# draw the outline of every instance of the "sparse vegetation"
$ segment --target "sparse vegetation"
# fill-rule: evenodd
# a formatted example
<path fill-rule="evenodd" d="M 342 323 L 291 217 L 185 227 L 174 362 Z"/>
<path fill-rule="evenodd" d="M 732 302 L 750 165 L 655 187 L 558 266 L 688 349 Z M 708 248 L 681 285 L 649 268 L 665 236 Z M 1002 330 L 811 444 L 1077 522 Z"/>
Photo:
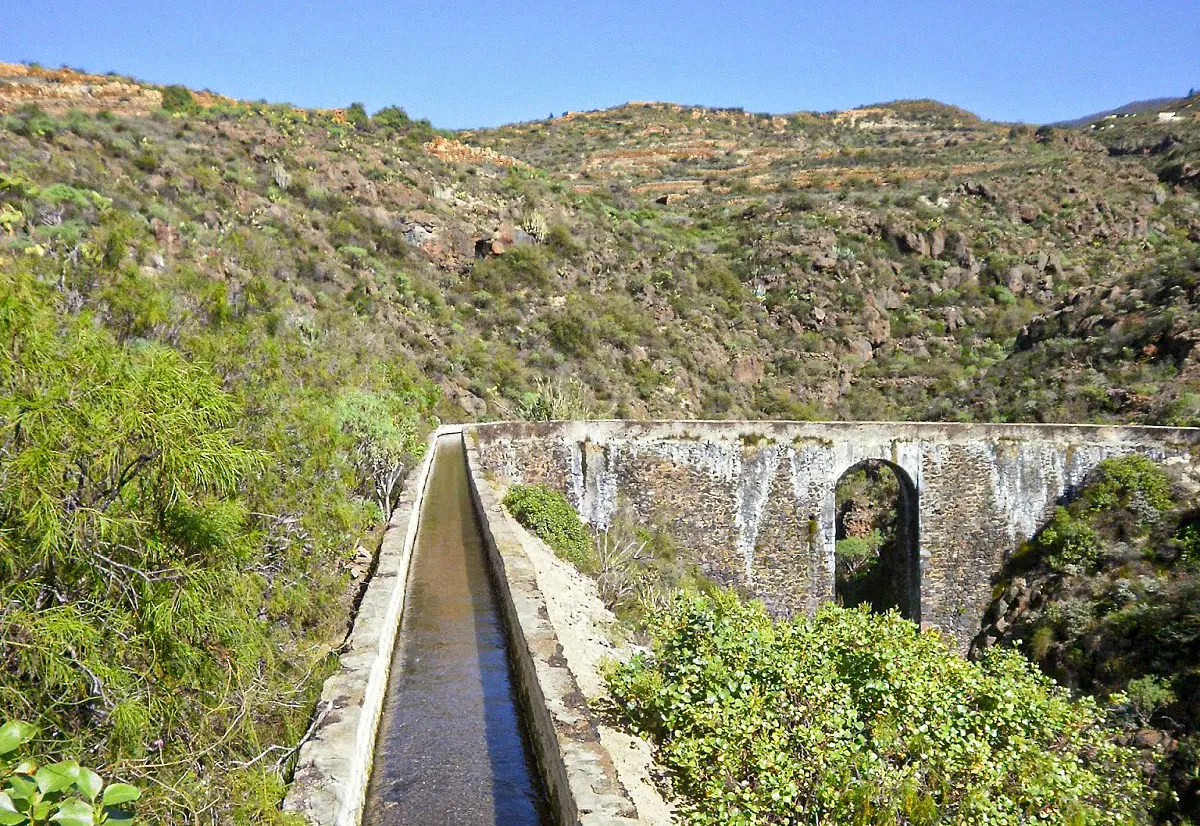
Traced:
<path fill-rule="evenodd" d="M 1160 821 L 1185 823 L 1200 812 L 1200 778 L 1195 777 L 1198 715 L 1194 700 L 1200 693 L 1200 572 L 1191 556 L 1195 502 L 1157 464 L 1139 455 L 1101 461 L 1072 503 L 1055 509 L 1053 518 L 1013 559 L 975 645 L 976 654 L 992 645 L 1022 645 L 1040 669 L 1067 687 L 1103 698 L 1112 697 L 1114 719 L 1122 727 L 1121 742 L 1138 745 L 1158 795 L 1156 807 Z"/>

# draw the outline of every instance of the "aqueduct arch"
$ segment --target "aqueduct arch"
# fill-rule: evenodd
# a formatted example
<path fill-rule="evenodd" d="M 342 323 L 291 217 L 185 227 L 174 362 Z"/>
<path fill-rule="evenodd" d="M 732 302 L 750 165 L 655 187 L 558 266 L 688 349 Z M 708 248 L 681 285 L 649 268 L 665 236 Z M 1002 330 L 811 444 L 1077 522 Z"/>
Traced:
<path fill-rule="evenodd" d="M 857 463 L 839 474 L 835 482 L 835 540 L 840 541 L 846 537 L 842 536 L 844 515 L 836 501 L 837 492 L 845 479 L 856 471 L 881 472 L 896 482 L 894 533 L 878 551 L 877 558 L 871 567 L 869 588 L 882 606 L 893 607 L 908 619 L 920 623 L 920 571 L 919 494 L 913 481 L 904 469 L 890 461 L 869 459 Z M 835 592 L 840 602 L 844 595 L 839 590 L 843 583 L 839 580 L 835 585 Z"/>
<path fill-rule="evenodd" d="M 908 488 L 917 572 L 906 583 L 918 621 L 954 636 L 964 650 L 977 631 L 996 577 L 1009 553 L 1034 532 L 1102 459 L 1137 452 L 1159 461 L 1193 464 L 1200 453 L 1200 429 L 1069 425 L 1015 425 L 879 422 L 603 422 L 480 424 L 467 430 L 485 472 L 515 482 L 544 482 L 565 492 L 591 524 L 606 528 L 621 505 L 642 521 L 665 522 L 680 541 L 697 552 L 705 571 L 716 580 L 753 592 L 779 613 L 810 611 L 833 597 L 837 480 L 849 469 L 868 459 L 886 462 Z"/>

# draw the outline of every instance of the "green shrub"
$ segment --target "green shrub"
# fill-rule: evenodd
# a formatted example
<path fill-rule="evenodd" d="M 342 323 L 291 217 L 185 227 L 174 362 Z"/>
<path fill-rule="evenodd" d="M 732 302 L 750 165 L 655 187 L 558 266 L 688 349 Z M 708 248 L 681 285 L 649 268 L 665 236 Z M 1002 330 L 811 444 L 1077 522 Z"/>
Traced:
<path fill-rule="evenodd" d="M 743 603 L 730 591 L 710 597 L 681 595 L 668 610 L 650 616 L 653 653 L 613 667 L 605 678 L 633 729 L 654 738 L 680 798 L 682 821 L 692 824 L 813 823 L 846 824 L 1125 824 L 1145 822 L 1146 796 L 1132 751 L 1115 745 L 1099 708 L 1091 699 L 1074 701 L 1015 651 L 992 648 L 980 663 L 956 655 L 937 634 L 923 632 L 895 614 L 878 615 L 827 605 L 812 618 L 773 621 L 760 603 Z"/>
<path fill-rule="evenodd" d="M 9 721 L 0 726 L 0 823 L 4 826 L 46 826 L 52 823 L 62 826 L 90 826 L 102 824 L 133 824 L 132 815 L 121 807 L 140 798 L 141 792 L 136 787 L 121 783 L 106 783 L 100 775 L 70 759 L 40 766 L 37 760 L 27 759 L 22 753 L 37 734 L 36 727 L 21 721 Z"/>
<path fill-rule="evenodd" d="M 1172 506 L 1171 484 L 1162 468 L 1150 459 L 1140 455 L 1131 455 L 1126 457 L 1107 459 L 1099 463 L 1093 473 L 1094 481 L 1089 484 L 1084 496 L 1090 510 L 1097 511 L 1121 508 L 1141 511 L 1146 510 L 1153 511 L 1142 516 L 1152 517 Z"/>
<path fill-rule="evenodd" d="M 363 104 L 359 102 L 354 102 L 346 109 L 345 114 L 348 123 L 358 129 L 368 129 L 370 126 L 370 119 Z"/>
<path fill-rule="evenodd" d="M 1131 707 L 1137 715 L 1141 724 L 1146 725 L 1155 712 L 1176 702 L 1177 698 L 1173 690 L 1171 681 L 1161 678 L 1151 673 L 1129 681 L 1126 691 Z"/>
<path fill-rule="evenodd" d="M 1179 549 L 1179 561 L 1186 566 L 1200 565 L 1200 530 L 1195 523 L 1182 526 L 1178 531 L 1175 538 Z"/>
<path fill-rule="evenodd" d="M 197 108 L 192 93 L 186 87 L 179 85 L 170 85 L 162 89 L 162 110 L 172 113 L 185 113 L 194 112 Z"/>
<path fill-rule="evenodd" d="M 511 486 L 502 503 L 520 524 L 543 540 L 561 557 L 581 568 L 592 567 L 593 551 L 589 531 L 570 502 L 560 493 L 545 485 L 518 485 Z"/>
<path fill-rule="evenodd" d="M 837 541 L 835 547 L 835 556 L 839 571 L 851 577 L 859 573 L 877 559 L 883 540 L 881 532 L 876 529 L 866 536 L 862 537 L 848 537 Z"/>
<path fill-rule="evenodd" d="M 1096 532 L 1085 522 L 1075 517 L 1065 508 L 1060 506 L 1055 509 L 1051 522 L 1042 529 L 1033 542 L 1046 556 L 1047 561 L 1053 569 L 1061 572 L 1071 568 L 1089 569 L 1096 563 L 1100 550 L 1100 544 Z"/>

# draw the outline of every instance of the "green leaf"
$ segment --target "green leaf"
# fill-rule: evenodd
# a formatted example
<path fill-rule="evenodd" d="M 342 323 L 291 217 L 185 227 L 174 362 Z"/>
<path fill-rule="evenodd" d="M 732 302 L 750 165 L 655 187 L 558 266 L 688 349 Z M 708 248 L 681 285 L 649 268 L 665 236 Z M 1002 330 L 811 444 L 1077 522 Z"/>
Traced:
<path fill-rule="evenodd" d="M 40 793 L 37 785 L 33 779 L 23 774 L 13 774 L 8 780 L 8 791 L 13 798 L 18 801 L 31 801 L 40 798 Z"/>
<path fill-rule="evenodd" d="M 122 783 L 112 783 L 104 791 L 102 799 L 102 803 L 106 806 L 114 806 L 139 799 L 141 797 L 141 793 L 139 789 L 133 786 Z"/>
<path fill-rule="evenodd" d="M 88 801 L 94 801 L 101 790 L 103 786 L 103 780 L 97 773 L 87 768 L 81 767 L 79 770 L 79 775 L 75 782 L 75 786 L 85 797 Z"/>
<path fill-rule="evenodd" d="M 95 822 L 93 810 L 91 806 L 80 800 L 72 799 L 63 802 L 50 820 L 67 826 L 94 826 Z"/>
<path fill-rule="evenodd" d="M 0 792 L 0 826 L 19 826 L 28 822 L 27 817 L 19 811 L 11 797 L 6 792 Z"/>
<path fill-rule="evenodd" d="M 112 826 L 128 826 L 134 822 L 134 818 L 132 814 L 122 809 L 108 807 L 104 809 L 104 818 L 102 823 Z"/>
<path fill-rule="evenodd" d="M 36 727 L 23 721 L 11 721 L 0 727 L 0 755 L 10 753 L 31 740 L 37 733 Z"/>
<path fill-rule="evenodd" d="M 43 795 L 61 791 L 71 786 L 79 778 L 80 768 L 74 760 L 69 760 L 45 766 L 38 770 L 34 778 Z"/>

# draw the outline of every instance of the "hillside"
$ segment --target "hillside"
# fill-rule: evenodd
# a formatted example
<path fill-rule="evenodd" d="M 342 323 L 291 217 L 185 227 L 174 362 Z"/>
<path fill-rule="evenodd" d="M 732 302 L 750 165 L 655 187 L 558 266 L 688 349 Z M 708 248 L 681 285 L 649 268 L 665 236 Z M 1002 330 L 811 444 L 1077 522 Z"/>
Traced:
<path fill-rule="evenodd" d="M 1083 116 L 1050 124 L 1059 127 L 1084 127 L 1114 116 L 1123 116 L 1134 115 L 1145 112 L 1155 112 L 1173 109 L 1180 99 L 1169 97 L 1160 97 L 1135 101 L 1113 108 Z"/>
<path fill-rule="evenodd" d="M 83 754 L 152 790 L 140 811 L 152 822 L 272 822 L 290 749 L 302 735 L 343 633 L 395 480 L 435 421 L 597 414 L 626 417 L 865 418 L 1200 423 L 1200 189 L 1193 169 L 1200 124 L 1193 104 L 1168 123 L 1141 114 L 1105 128 L 1069 130 L 993 124 L 934 101 L 892 102 L 839 113 L 774 115 L 646 103 L 452 136 L 391 107 L 369 117 L 360 107 L 323 111 L 244 102 L 111 76 L 6 65 L 0 68 L 0 443 L 6 466 L 0 473 L 0 703 L 42 724 L 46 749 Z"/>
<path fill-rule="evenodd" d="M 1130 335 L 1130 321 L 1116 318 L 1115 298 L 1130 278 L 1159 283 L 1166 270 L 1188 272 L 1200 234 L 1200 218 L 1188 177 L 1158 179 L 1159 156 L 1123 151 L 1112 138 L 1154 135 L 1158 122 L 1140 117 L 1121 133 L 1099 132 L 1112 149 L 1084 132 L 984 123 L 962 111 L 930 102 L 906 102 L 822 115 L 767 116 L 656 104 L 639 104 L 465 135 L 465 139 L 529 161 L 569 181 L 572 188 L 642 212 L 644 228 L 690 234 L 701 251 L 717 254 L 745 292 L 729 320 L 728 347 L 736 349 L 754 388 L 734 380 L 699 401 L 706 415 L 799 415 L 806 411 L 839 417 L 936 419 L 1190 421 L 1196 414 L 1187 373 L 1190 354 L 1170 345 L 1192 328 L 1192 302 L 1184 297 L 1165 326 L 1155 307 L 1132 324 L 1153 348 L 1133 357 L 1116 337 Z M 1081 337 L 1113 354 L 1084 370 L 1068 362 L 1051 373 L 1027 367 L 1046 349 L 1067 350 L 1072 334 L 1043 340 L 1051 321 L 1080 311 L 1093 320 Z M 1196 145 L 1194 113 L 1180 112 L 1181 153 Z M 641 301 L 667 303 L 682 290 L 667 282 Z M 1014 356 L 1027 387 L 1015 382 L 1002 364 Z"/>

